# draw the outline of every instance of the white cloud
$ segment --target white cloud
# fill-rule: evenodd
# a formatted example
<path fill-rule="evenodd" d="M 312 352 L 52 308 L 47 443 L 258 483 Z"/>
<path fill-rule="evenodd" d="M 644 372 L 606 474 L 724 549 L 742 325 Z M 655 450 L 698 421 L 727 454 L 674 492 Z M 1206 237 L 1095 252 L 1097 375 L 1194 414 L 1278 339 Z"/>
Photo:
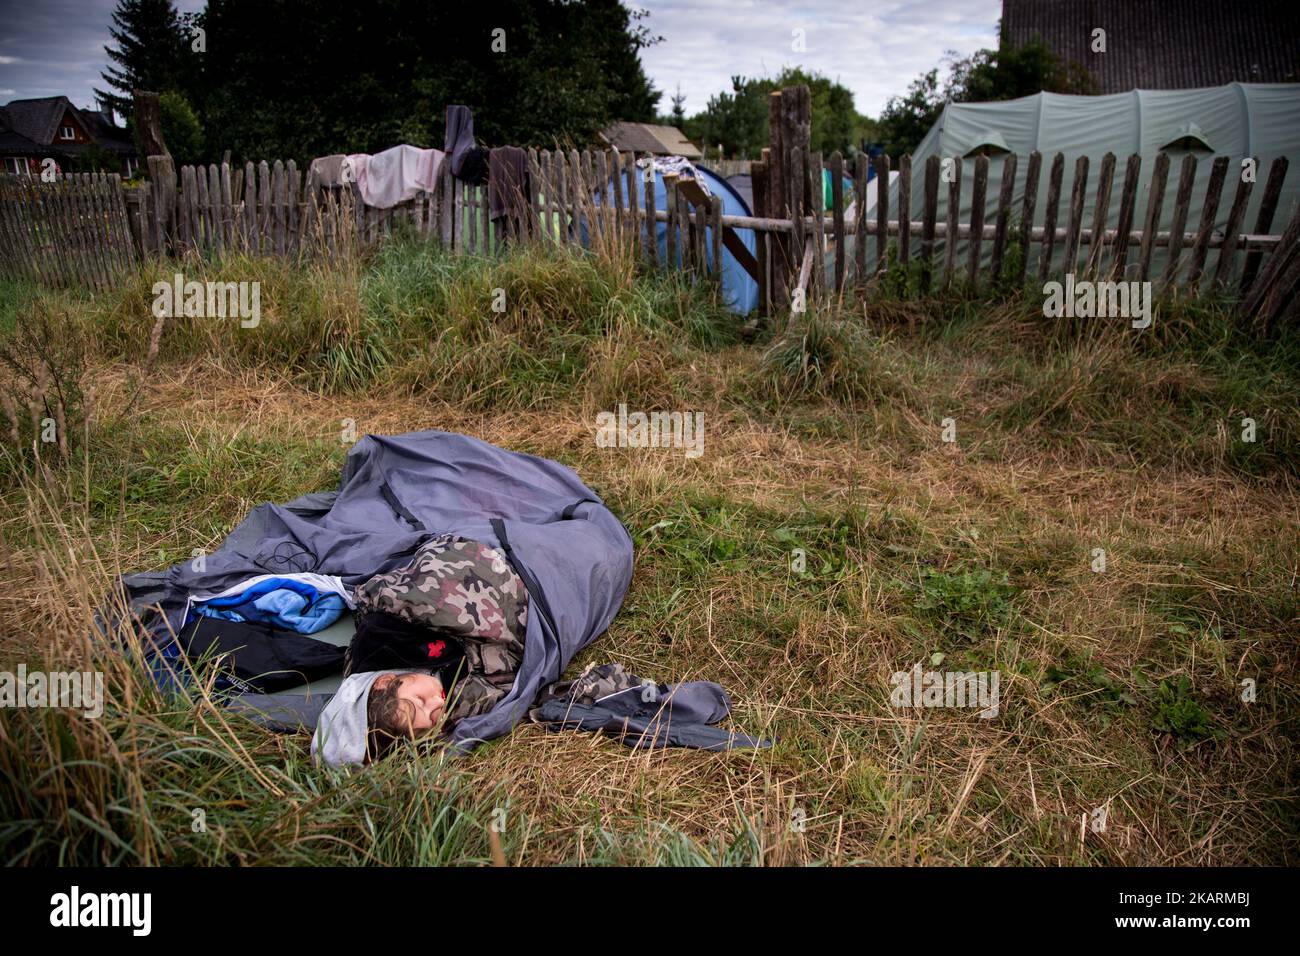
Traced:
<path fill-rule="evenodd" d="M 886 0 L 862 5 L 842 0 L 810 0 L 789 4 L 752 0 L 633 0 L 652 14 L 645 22 L 653 34 L 665 36 L 665 41 L 642 51 L 642 61 L 650 78 L 665 94 L 660 104 L 661 113 L 669 111 L 670 97 L 680 84 L 688 114 L 704 109 L 709 97 L 731 89 L 731 76 L 773 76 L 785 66 L 800 66 L 837 80 L 853 91 L 857 110 L 876 116 L 890 96 L 903 94 L 913 77 L 941 65 L 946 51 L 955 50 L 964 56 L 982 47 L 995 47 L 1001 0 Z M 792 49 L 792 30 L 803 30 L 805 51 Z"/>

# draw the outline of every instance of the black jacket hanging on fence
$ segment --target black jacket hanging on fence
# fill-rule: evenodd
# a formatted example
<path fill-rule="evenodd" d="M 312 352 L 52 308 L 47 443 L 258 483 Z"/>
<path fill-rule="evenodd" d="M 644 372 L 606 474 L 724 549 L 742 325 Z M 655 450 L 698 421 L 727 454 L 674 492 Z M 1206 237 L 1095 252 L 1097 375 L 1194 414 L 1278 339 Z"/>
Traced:
<path fill-rule="evenodd" d="M 446 115 L 446 128 L 444 152 L 448 155 L 453 176 L 462 181 L 480 186 L 488 181 L 488 151 L 475 144 L 472 113 L 467 106 L 460 105 L 448 105 Z"/>
<path fill-rule="evenodd" d="M 508 146 L 491 149 L 489 157 L 489 209 L 491 219 L 498 220 L 507 215 L 516 222 L 521 220 L 529 205 L 530 185 L 527 154 L 519 147 Z"/>

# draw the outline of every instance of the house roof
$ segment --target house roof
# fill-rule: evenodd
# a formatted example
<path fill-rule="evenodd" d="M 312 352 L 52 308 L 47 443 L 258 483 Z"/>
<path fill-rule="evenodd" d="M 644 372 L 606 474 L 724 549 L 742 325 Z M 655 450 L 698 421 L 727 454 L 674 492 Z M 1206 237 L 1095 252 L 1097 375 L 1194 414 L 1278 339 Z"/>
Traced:
<path fill-rule="evenodd" d="M 700 158 L 702 154 L 684 135 L 680 130 L 673 126 L 626 122 L 616 122 L 603 132 L 602 137 L 621 151 L 662 155 L 680 155 L 690 159 Z"/>
<path fill-rule="evenodd" d="M 1093 74 L 1103 95 L 1138 89 L 1189 89 L 1236 83 L 1293 82 L 1300 79 L 1300 8 L 1291 0 L 1256 0 L 1243 4 L 1217 4 L 1199 0 L 1162 0 L 1158 3 L 1126 0 L 1003 0 L 1001 27 L 1004 42 L 1019 47 L 1038 37 L 1062 58 L 1078 62 Z M 1106 52 L 1092 53 L 1093 31 L 1098 28 L 1106 30 Z"/>
<path fill-rule="evenodd" d="M 53 142 L 57 129 L 68 110 L 80 113 L 66 96 L 12 100 L 6 106 L 12 128 L 38 144 L 47 145 Z"/>
<path fill-rule="evenodd" d="M 0 106 L 0 155 L 17 156 L 41 156 L 47 154 L 48 150 L 28 137 L 19 132 L 14 130 L 6 108 Z"/>
<path fill-rule="evenodd" d="M 121 153 L 134 152 L 134 144 L 127 130 L 114 124 L 110 116 L 100 111 L 79 109 L 65 96 L 13 100 L 3 107 L 8 128 L 40 147 L 51 147 L 63 152 L 79 151 L 75 145 L 55 142 L 55 135 L 65 116 L 71 112 L 87 133 L 100 147 L 110 152 Z"/>
<path fill-rule="evenodd" d="M 101 147 L 111 152 L 134 152 L 135 148 L 132 137 L 128 130 L 113 123 L 111 114 L 104 111 L 79 110 L 79 115 L 85 120 L 90 134 Z"/>

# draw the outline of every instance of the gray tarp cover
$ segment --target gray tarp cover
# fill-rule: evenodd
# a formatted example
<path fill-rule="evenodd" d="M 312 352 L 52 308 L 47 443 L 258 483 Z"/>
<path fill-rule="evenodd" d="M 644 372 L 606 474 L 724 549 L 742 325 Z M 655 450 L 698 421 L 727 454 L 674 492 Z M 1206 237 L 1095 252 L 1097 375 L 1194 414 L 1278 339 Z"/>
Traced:
<path fill-rule="evenodd" d="M 188 593 L 226 588 L 259 573 L 313 572 L 341 577 L 350 587 L 407 561 L 420 544 L 434 534 L 448 532 L 503 547 L 491 521 L 500 518 L 521 575 L 533 581 L 541 595 L 531 593 L 523 664 L 511 692 L 490 712 L 459 722 L 451 737 L 465 745 L 502 735 L 523 717 L 540 689 L 559 678 L 574 654 L 606 630 L 621 606 L 632 576 L 633 542 L 623 525 L 571 469 L 551 460 L 508 451 L 462 434 L 431 431 L 391 436 L 367 435 L 349 451 L 337 491 L 308 494 L 284 505 L 258 505 L 200 567 L 190 561 L 165 570 L 123 577 L 132 608 L 159 644 L 182 627 Z M 149 610 L 157 605 L 166 620 Z"/>

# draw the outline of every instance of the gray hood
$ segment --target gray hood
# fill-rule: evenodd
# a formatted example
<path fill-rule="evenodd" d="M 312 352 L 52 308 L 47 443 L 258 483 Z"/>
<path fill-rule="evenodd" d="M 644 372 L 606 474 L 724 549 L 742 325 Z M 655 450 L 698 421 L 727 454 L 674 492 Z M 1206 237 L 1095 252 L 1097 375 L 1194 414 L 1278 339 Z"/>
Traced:
<path fill-rule="evenodd" d="M 386 674 L 404 674 L 417 672 L 409 669 L 368 672 L 353 674 L 344 679 L 338 690 L 324 707 L 316 726 L 311 743 L 311 752 L 314 759 L 332 766 L 365 763 L 368 733 L 367 708 L 369 691 L 376 679 Z"/>

